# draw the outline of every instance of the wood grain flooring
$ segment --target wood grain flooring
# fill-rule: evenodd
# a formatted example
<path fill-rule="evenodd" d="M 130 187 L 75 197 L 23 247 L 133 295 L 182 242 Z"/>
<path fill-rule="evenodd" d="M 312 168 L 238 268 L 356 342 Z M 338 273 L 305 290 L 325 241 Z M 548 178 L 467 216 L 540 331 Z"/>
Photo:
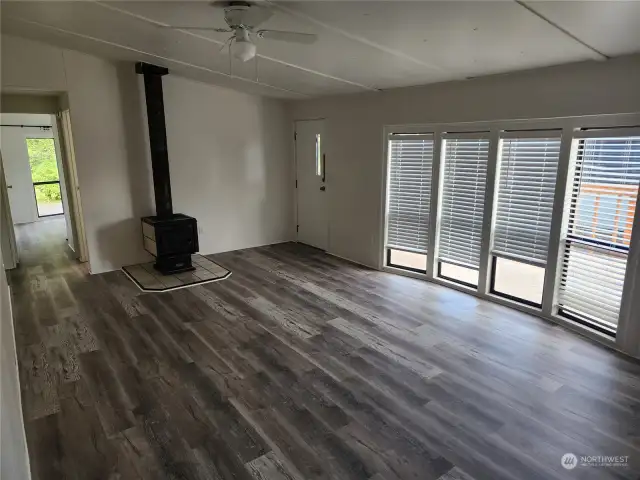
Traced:
<path fill-rule="evenodd" d="M 640 473 L 640 364 L 541 320 L 440 286 L 363 268 L 293 243 L 212 255 L 212 259 L 234 273 L 226 281 L 165 293 L 142 294 L 120 271 L 91 276 L 64 251 L 64 223 L 54 220 L 18 228 L 22 265 L 11 274 L 23 406 L 33 479 L 269 479 L 474 480 L 487 479 L 636 479 Z M 629 467 L 582 467 L 565 471 L 559 459 L 567 454 L 629 456 Z"/>

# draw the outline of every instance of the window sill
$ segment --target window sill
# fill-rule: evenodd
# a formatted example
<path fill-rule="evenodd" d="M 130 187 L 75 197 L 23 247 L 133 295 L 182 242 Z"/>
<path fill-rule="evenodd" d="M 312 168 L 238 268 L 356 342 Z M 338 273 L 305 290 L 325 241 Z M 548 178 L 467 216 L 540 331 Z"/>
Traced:
<path fill-rule="evenodd" d="M 427 281 L 442 286 L 451 288 L 474 296 L 478 298 L 516 310 L 537 317 L 550 323 L 558 325 L 597 342 L 607 347 L 620 352 L 626 355 L 617 344 L 615 338 L 556 314 L 549 315 L 545 315 L 540 308 L 533 307 L 526 305 L 489 293 L 483 294 L 472 288 L 442 279 L 437 277 L 431 278 L 426 275 L 387 266 L 384 266 L 382 271 Z"/>

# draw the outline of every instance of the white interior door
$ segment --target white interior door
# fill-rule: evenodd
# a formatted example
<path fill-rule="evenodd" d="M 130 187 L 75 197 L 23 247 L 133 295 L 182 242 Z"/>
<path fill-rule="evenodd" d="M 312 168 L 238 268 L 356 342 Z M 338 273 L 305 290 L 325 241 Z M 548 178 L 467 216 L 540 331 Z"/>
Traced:
<path fill-rule="evenodd" d="M 89 254 L 87 240 L 84 225 L 84 217 L 82 208 L 81 195 L 76 163 L 71 124 L 70 110 L 65 110 L 61 112 L 61 126 L 62 140 L 65 152 L 63 158 L 65 162 L 66 180 L 68 183 L 68 190 L 70 194 L 68 198 L 72 212 L 75 246 L 75 252 L 81 262 L 89 262 Z"/>
<path fill-rule="evenodd" d="M 75 236 L 73 226 L 73 220 L 69 205 L 67 179 L 67 174 L 62 153 L 61 136 L 61 128 L 62 114 L 57 115 L 52 115 L 52 127 L 60 184 L 61 198 L 66 226 L 68 246 L 76 253 Z"/>
<path fill-rule="evenodd" d="M 298 121 L 295 126 L 296 152 L 297 208 L 297 241 L 325 250 L 328 248 L 328 227 L 326 186 L 326 159 L 324 153 L 324 120 L 314 120 L 312 121 Z"/>
<path fill-rule="evenodd" d="M 1 145 L 4 163 L 5 177 L 12 217 L 15 224 L 34 222 L 38 219 L 37 209 L 26 142 L 25 129 L 4 126 L 1 132 Z M 38 130 L 29 128 L 28 130 Z"/>
<path fill-rule="evenodd" d="M 13 221 L 11 213 L 3 163 L 1 153 L 0 154 L 0 224 L 2 227 L 0 230 L 0 241 L 2 253 L 2 263 L 5 269 L 11 269 L 16 267 L 18 262 L 18 254 L 16 245 L 15 232 L 13 226 Z"/>

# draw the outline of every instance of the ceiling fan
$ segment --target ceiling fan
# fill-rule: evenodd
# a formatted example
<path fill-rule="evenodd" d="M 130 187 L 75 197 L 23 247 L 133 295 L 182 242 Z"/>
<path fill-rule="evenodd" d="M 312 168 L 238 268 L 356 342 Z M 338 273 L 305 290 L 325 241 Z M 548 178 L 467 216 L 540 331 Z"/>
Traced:
<path fill-rule="evenodd" d="M 256 30 L 256 27 L 272 17 L 274 13 L 273 9 L 258 2 L 238 1 L 216 1 L 210 4 L 217 8 L 223 8 L 225 13 L 224 17 L 228 28 L 185 26 L 167 26 L 163 28 L 190 30 L 205 30 L 223 33 L 232 33 L 232 35 L 223 46 L 229 44 L 230 54 L 242 62 L 246 62 L 255 57 L 257 48 L 252 38 L 268 39 L 305 44 L 313 44 L 317 39 L 317 35 L 304 33 L 264 29 Z"/>

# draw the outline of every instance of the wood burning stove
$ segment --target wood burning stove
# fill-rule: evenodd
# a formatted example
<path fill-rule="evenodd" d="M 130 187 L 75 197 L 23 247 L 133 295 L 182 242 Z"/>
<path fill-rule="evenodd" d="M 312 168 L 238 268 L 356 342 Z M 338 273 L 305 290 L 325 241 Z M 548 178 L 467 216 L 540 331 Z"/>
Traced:
<path fill-rule="evenodd" d="M 191 254 L 196 253 L 199 248 L 198 244 L 197 223 L 195 218 L 181 214 L 174 214 L 170 217 L 164 218 L 157 216 L 142 217 L 142 227 L 144 248 L 156 257 L 155 268 L 163 274 L 170 274 L 193 270 L 191 259 Z"/>
<path fill-rule="evenodd" d="M 143 245 L 146 250 L 157 258 L 153 268 L 164 274 L 171 274 L 193 270 L 191 255 L 199 250 L 197 223 L 195 218 L 182 214 L 173 214 L 163 97 L 162 76 L 168 75 L 168 69 L 145 63 L 136 63 L 136 72 L 144 77 L 145 94 L 156 209 L 156 215 L 142 218 Z"/>

